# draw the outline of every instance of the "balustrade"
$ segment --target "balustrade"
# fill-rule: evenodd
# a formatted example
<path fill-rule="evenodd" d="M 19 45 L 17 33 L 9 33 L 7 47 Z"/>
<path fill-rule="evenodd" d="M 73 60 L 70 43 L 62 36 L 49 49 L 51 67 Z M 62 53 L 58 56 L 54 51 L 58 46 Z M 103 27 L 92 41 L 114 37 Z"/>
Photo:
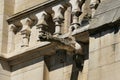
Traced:
<path fill-rule="evenodd" d="M 29 14 L 31 15 L 24 16 L 24 19 L 23 17 L 19 19 L 18 17 L 17 19 L 20 23 L 21 25 L 21 29 L 17 31 L 20 31 L 22 39 L 22 43 L 21 47 L 29 47 L 30 35 L 32 35 L 31 33 L 33 21 L 30 17 L 32 15 L 34 15 L 34 17 L 37 17 L 36 22 L 34 26 L 36 26 L 37 32 L 38 30 L 39 35 L 36 35 L 37 37 L 42 34 L 42 31 L 49 29 L 51 28 L 49 27 L 55 27 L 54 31 L 53 36 L 56 37 L 60 36 L 60 33 L 61 35 L 62 33 L 63 35 L 61 27 L 65 27 L 61 25 L 64 24 L 64 19 L 68 17 L 63 16 L 65 15 L 63 14 L 67 15 L 67 13 L 65 13 L 65 11 L 67 8 L 71 9 L 71 15 L 72 13 L 70 20 L 71 18 L 71 22 L 69 21 L 71 25 L 68 28 L 77 29 L 77 28 L 81 28 L 80 25 L 82 20 L 78 18 L 81 16 L 82 11 L 85 11 L 80 9 L 85 9 L 81 7 L 87 6 L 89 5 L 84 5 L 85 0 L 66 0 L 66 2 L 65 3 L 61 3 L 54 6 L 55 5 L 53 5 L 49 7 L 44 9 L 44 12 L 43 10 L 41 11 L 37 11 L 34 13 Z M 92 18 L 95 13 L 96 7 L 97 4 L 98 6 L 99 2 L 98 0 L 91 0 L 90 5 L 90 9 L 91 7 L 92 15 L 91 14 Z M 49 26 L 49 21 L 47 20 L 49 17 L 50 14 L 52 17 L 53 23 L 54 21 L 55 26 Z M 18 25 L 14 24 L 15 22 L 17 20 L 13 21 L 14 23 L 10 23 L 13 24 L 9 26 L 11 26 L 11 32 L 15 32 L 14 31 L 16 27 Z M 9 37 L 11 36 L 11 39 L 14 39 L 15 34 L 11 33 L 11 35 L 9 35 Z M 74 31 L 70 29 L 66 29 L 68 30 L 68 32 L 64 33 L 64 34 L 69 33 L 69 32 L 70 31 Z M 12 41 L 14 42 L 14 40 L 11 40 Z M 13 45 L 12 47 L 14 48 Z M 14 25 L 15 25 L 16 25 L 15 27 Z M 47 11 L 48 10 L 50 11 Z"/>

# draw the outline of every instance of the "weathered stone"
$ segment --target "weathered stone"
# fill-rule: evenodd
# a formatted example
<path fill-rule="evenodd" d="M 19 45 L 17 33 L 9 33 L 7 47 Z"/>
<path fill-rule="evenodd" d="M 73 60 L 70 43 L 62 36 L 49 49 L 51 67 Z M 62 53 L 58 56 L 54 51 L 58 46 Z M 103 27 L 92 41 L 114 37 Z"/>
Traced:
<path fill-rule="evenodd" d="M 94 69 L 100 66 L 100 56 L 101 52 L 100 54 L 100 49 L 98 50 L 93 52 L 89 54 L 89 69 Z"/>
<path fill-rule="evenodd" d="M 100 40 L 101 36 L 100 38 L 101 34 L 99 32 L 98 34 L 92 35 L 90 38 L 89 51 L 90 52 L 97 50 L 101 48 L 101 38 Z"/>
<path fill-rule="evenodd" d="M 120 6 L 119 3 L 120 5 L 120 1 L 118 0 L 114 1 L 112 0 L 107 0 L 103 2 L 102 1 L 98 8 L 95 14 L 96 15 L 103 13 L 103 15 L 105 11 L 106 12 L 116 8 Z"/>
<path fill-rule="evenodd" d="M 10 76 L 11 72 L 10 74 L 10 68 L 7 62 L 5 61 L 0 60 L 0 80 L 10 80 Z"/>
<path fill-rule="evenodd" d="M 118 75 L 120 72 L 120 68 L 119 70 L 120 64 L 120 62 L 116 62 L 118 63 L 115 63 L 101 67 L 101 80 L 114 80 L 112 79 L 119 80 L 120 78 L 120 76 Z M 112 75 L 113 75 L 114 73 L 114 76 L 109 76 Z"/>
<path fill-rule="evenodd" d="M 50 75 L 50 79 L 48 80 L 54 80 L 52 79 L 59 80 L 64 80 L 65 79 L 64 72 L 64 68 L 60 68 L 62 69 L 56 69 L 58 70 L 51 71 L 49 75 Z M 55 74 L 58 73 L 60 74 Z"/>
<path fill-rule="evenodd" d="M 95 29 L 106 24 L 111 23 L 118 9 L 115 9 L 111 10 L 102 14 L 96 16 L 92 19 L 91 24 L 89 28 L 91 30 Z"/>
<path fill-rule="evenodd" d="M 93 70 L 89 70 L 88 75 L 88 80 L 101 80 L 101 69 L 100 68 L 96 68 Z"/>
<path fill-rule="evenodd" d="M 120 59 L 120 43 L 116 43 L 118 44 L 115 44 L 115 61 L 119 61 Z"/>
<path fill-rule="evenodd" d="M 44 61 L 41 61 L 37 63 L 36 62 L 42 59 L 37 58 L 39 59 L 32 60 L 29 62 L 27 62 L 14 66 L 12 70 L 13 71 L 11 77 L 12 75 L 12 80 L 16 80 L 18 77 L 18 80 L 20 79 L 25 80 L 33 79 L 38 80 L 43 80 L 44 76 L 44 64 L 45 66 Z M 28 65 L 30 66 L 27 66 Z"/>
<path fill-rule="evenodd" d="M 46 0 L 36 0 L 33 2 L 34 1 L 25 0 L 27 1 L 21 0 L 23 1 L 19 0 L 15 0 L 15 12 L 13 13 L 16 13 L 26 9 L 35 5 L 37 5 L 43 2 L 48 1 Z M 29 4 L 28 5 L 28 3 L 29 3 Z M 27 5 L 26 6 L 26 4 L 27 4 Z"/>
<path fill-rule="evenodd" d="M 115 43 L 120 43 L 120 27 L 116 27 L 115 30 L 115 36 L 114 34 L 115 38 Z"/>
<path fill-rule="evenodd" d="M 119 74 L 120 72 L 120 68 L 119 70 L 120 64 L 120 37 L 119 17 L 120 11 L 120 0 L 100 0 L 101 2 L 95 15 L 91 21 L 89 17 L 89 22 L 87 19 L 87 24 L 84 24 L 80 27 L 81 20 L 87 17 L 84 15 L 90 15 L 91 13 L 89 7 L 90 0 L 87 2 L 86 6 L 83 5 L 82 1 L 84 2 L 84 0 L 49 0 L 36 0 L 32 1 L 28 0 L 0 0 L 0 56 L 0 61 L 3 61 L 3 63 L 0 62 L 0 80 L 114 80 L 112 79 L 119 80 L 120 78 Z M 72 53 L 75 53 L 75 50 L 71 51 L 65 51 L 65 56 L 62 51 L 59 55 L 57 51 L 66 47 L 58 47 L 61 40 L 62 44 L 66 45 L 70 43 L 74 48 L 78 49 L 79 48 L 82 52 L 81 45 L 83 49 L 82 59 L 84 57 L 84 63 L 78 68 L 75 64 Z M 48 31 L 52 35 L 54 39 L 60 39 L 57 44 L 53 41 L 47 42 L 43 41 L 38 41 L 38 35 L 42 28 L 46 28 L 42 30 Z M 8 24 L 6 21 L 9 15 L 13 15 L 8 19 L 9 24 L 14 24 L 17 29 L 14 36 L 8 35 Z M 27 44 L 29 41 L 29 45 L 27 48 L 21 47 L 22 43 L 22 40 L 26 38 L 27 32 L 31 31 L 27 37 Z M 63 34 L 58 37 L 53 36 L 55 31 L 55 26 L 58 26 L 57 30 Z M 29 17 L 32 21 L 31 25 L 27 24 L 30 20 L 28 19 L 21 24 L 20 21 Z M 30 29 L 25 29 L 25 36 L 21 37 L 21 30 L 26 27 Z M 40 24 L 47 26 L 47 28 L 43 27 L 39 29 L 38 33 L 36 27 Z M 12 47 L 14 45 L 14 50 L 7 51 Z M 45 11 L 45 14 L 38 14 L 44 11 Z M 96 33 L 91 34 L 92 29 Z M 91 26 L 88 25 L 90 20 L 91 22 Z M 72 39 L 75 42 L 68 42 Z M 90 36 L 88 30 L 88 26 L 90 31 Z M 84 13 L 80 16 L 81 11 Z M 51 59 L 46 59 L 46 55 L 49 58 Z M 16 13 L 18 14 L 13 14 L 13 12 Z M 44 54 L 45 58 L 42 57 Z M 55 15 L 53 14 L 55 10 Z M 74 28 L 77 29 L 78 30 L 74 30 Z M 75 36 L 73 37 L 71 39 L 71 36 Z M 42 4 L 42 2 L 46 2 Z M 46 13 L 47 15 L 45 19 Z M 57 23 L 53 23 L 57 21 Z M 48 35 L 47 38 L 48 40 Z"/>
<path fill-rule="evenodd" d="M 101 48 L 103 48 L 111 45 L 115 43 L 114 35 L 114 31 L 115 30 L 111 29 L 109 30 L 108 30 L 101 32 L 101 37 L 100 38 L 101 40 L 100 45 L 101 43 Z"/>
<path fill-rule="evenodd" d="M 100 65 L 101 66 L 102 66 L 110 64 L 114 62 L 115 62 L 115 48 L 114 50 L 115 46 L 113 45 L 106 47 L 101 49 L 100 58 L 100 63 L 99 61 Z"/>

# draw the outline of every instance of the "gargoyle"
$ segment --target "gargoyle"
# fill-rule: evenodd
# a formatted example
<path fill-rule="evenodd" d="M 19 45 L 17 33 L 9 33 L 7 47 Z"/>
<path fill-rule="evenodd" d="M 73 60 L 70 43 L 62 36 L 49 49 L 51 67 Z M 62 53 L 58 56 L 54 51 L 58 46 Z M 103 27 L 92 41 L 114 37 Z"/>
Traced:
<path fill-rule="evenodd" d="M 72 33 L 75 29 L 74 26 L 70 26 L 69 32 L 69 36 L 66 38 L 64 38 L 54 37 L 51 33 L 43 31 L 42 30 L 41 35 L 39 35 L 40 42 L 41 41 L 48 41 L 57 43 L 57 45 L 56 46 L 60 48 L 58 49 L 64 49 L 71 53 L 73 53 L 73 59 L 75 62 L 77 67 L 80 68 L 82 65 L 84 61 L 83 59 L 83 55 L 80 54 L 83 54 L 81 45 L 78 43 L 72 35 Z"/>
<path fill-rule="evenodd" d="M 47 41 L 54 42 L 58 44 L 57 47 L 61 48 L 59 49 L 64 49 L 68 51 L 69 52 L 71 52 L 76 54 L 80 53 L 78 54 L 82 54 L 82 49 L 80 44 L 76 41 L 74 37 L 70 36 L 66 38 L 63 38 L 55 37 L 52 35 L 50 34 L 52 33 L 46 32 L 43 31 L 41 35 L 39 35 L 40 42 L 41 41 Z"/>

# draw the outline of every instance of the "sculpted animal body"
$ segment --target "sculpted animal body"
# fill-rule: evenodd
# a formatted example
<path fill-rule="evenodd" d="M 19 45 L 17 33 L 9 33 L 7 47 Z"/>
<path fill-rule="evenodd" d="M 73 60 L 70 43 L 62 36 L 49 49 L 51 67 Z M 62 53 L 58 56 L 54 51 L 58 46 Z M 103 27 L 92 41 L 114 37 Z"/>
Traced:
<path fill-rule="evenodd" d="M 56 46 L 61 49 L 65 49 L 69 52 L 70 52 L 74 53 L 79 54 L 77 53 L 82 54 L 82 49 L 81 45 L 77 42 L 73 36 L 71 36 L 72 30 L 71 28 L 69 31 L 69 36 L 67 38 L 63 38 L 55 37 L 52 35 L 51 34 L 51 33 L 46 32 L 42 32 L 41 36 L 40 34 L 39 37 L 40 41 L 48 41 L 53 42 L 58 44 Z"/>

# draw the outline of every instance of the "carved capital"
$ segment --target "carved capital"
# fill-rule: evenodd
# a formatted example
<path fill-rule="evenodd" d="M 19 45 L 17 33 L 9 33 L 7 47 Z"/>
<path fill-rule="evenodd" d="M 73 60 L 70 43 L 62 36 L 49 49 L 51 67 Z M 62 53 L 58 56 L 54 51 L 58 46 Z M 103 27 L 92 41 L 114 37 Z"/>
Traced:
<path fill-rule="evenodd" d="M 26 18 L 20 21 L 22 24 L 22 28 L 21 33 L 24 34 L 30 34 L 31 31 L 30 26 L 32 22 L 33 21 L 29 18 Z"/>
<path fill-rule="evenodd" d="M 9 30 L 13 32 L 15 32 L 17 28 L 14 24 L 10 24 L 9 26 Z"/>
<path fill-rule="evenodd" d="M 80 6 L 79 6 L 81 1 L 79 0 L 70 0 L 69 3 L 71 4 L 72 10 L 72 25 L 75 29 L 79 27 L 80 25 L 79 21 L 79 17 L 81 13 Z"/>
<path fill-rule="evenodd" d="M 41 27 L 39 26 L 42 25 L 48 26 L 47 22 L 46 21 L 47 13 L 44 11 L 41 12 L 36 14 L 36 15 L 38 19 L 38 21 L 36 25 L 37 27 Z"/>
<path fill-rule="evenodd" d="M 43 30 L 44 32 L 43 27 L 44 29 L 48 27 L 48 25 L 46 21 L 48 14 L 44 11 L 41 12 L 36 14 L 36 15 L 38 19 L 38 21 L 36 25 L 38 33 L 38 35 L 41 35 L 42 33 Z M 39 39 L 36 41 L 41 41 Z"/>
<path fill-rule="evenodd" d="M 78 16 L 79 16 L 81 11 L 80 12 L 80 7 L 79 6 L 80 0 L 71 0 L 69 1 L 72 7 L 72 14 Z"/>
<path fill-rule="evenodd" d="M 56 5 L 58 6 L 54 6 L 52 9 L 54 12 L 54 18 L 53 16 L 54 21 L 59 21 L 64 20 L 63 11 L 64 7 L 61 5 Z"/>
<path fill-rule="evenodd" d="M 54 36 L 58 36 L 58 35 L 62 34 L 61 31 L 61 24 L 63 23 L 64 17 L 64 7 L 61 5 L 57 5 L 53 7 L 52 10 L 54 11 L 54 15 L 53 19 L 55 23 L 55 29 Z"/>

